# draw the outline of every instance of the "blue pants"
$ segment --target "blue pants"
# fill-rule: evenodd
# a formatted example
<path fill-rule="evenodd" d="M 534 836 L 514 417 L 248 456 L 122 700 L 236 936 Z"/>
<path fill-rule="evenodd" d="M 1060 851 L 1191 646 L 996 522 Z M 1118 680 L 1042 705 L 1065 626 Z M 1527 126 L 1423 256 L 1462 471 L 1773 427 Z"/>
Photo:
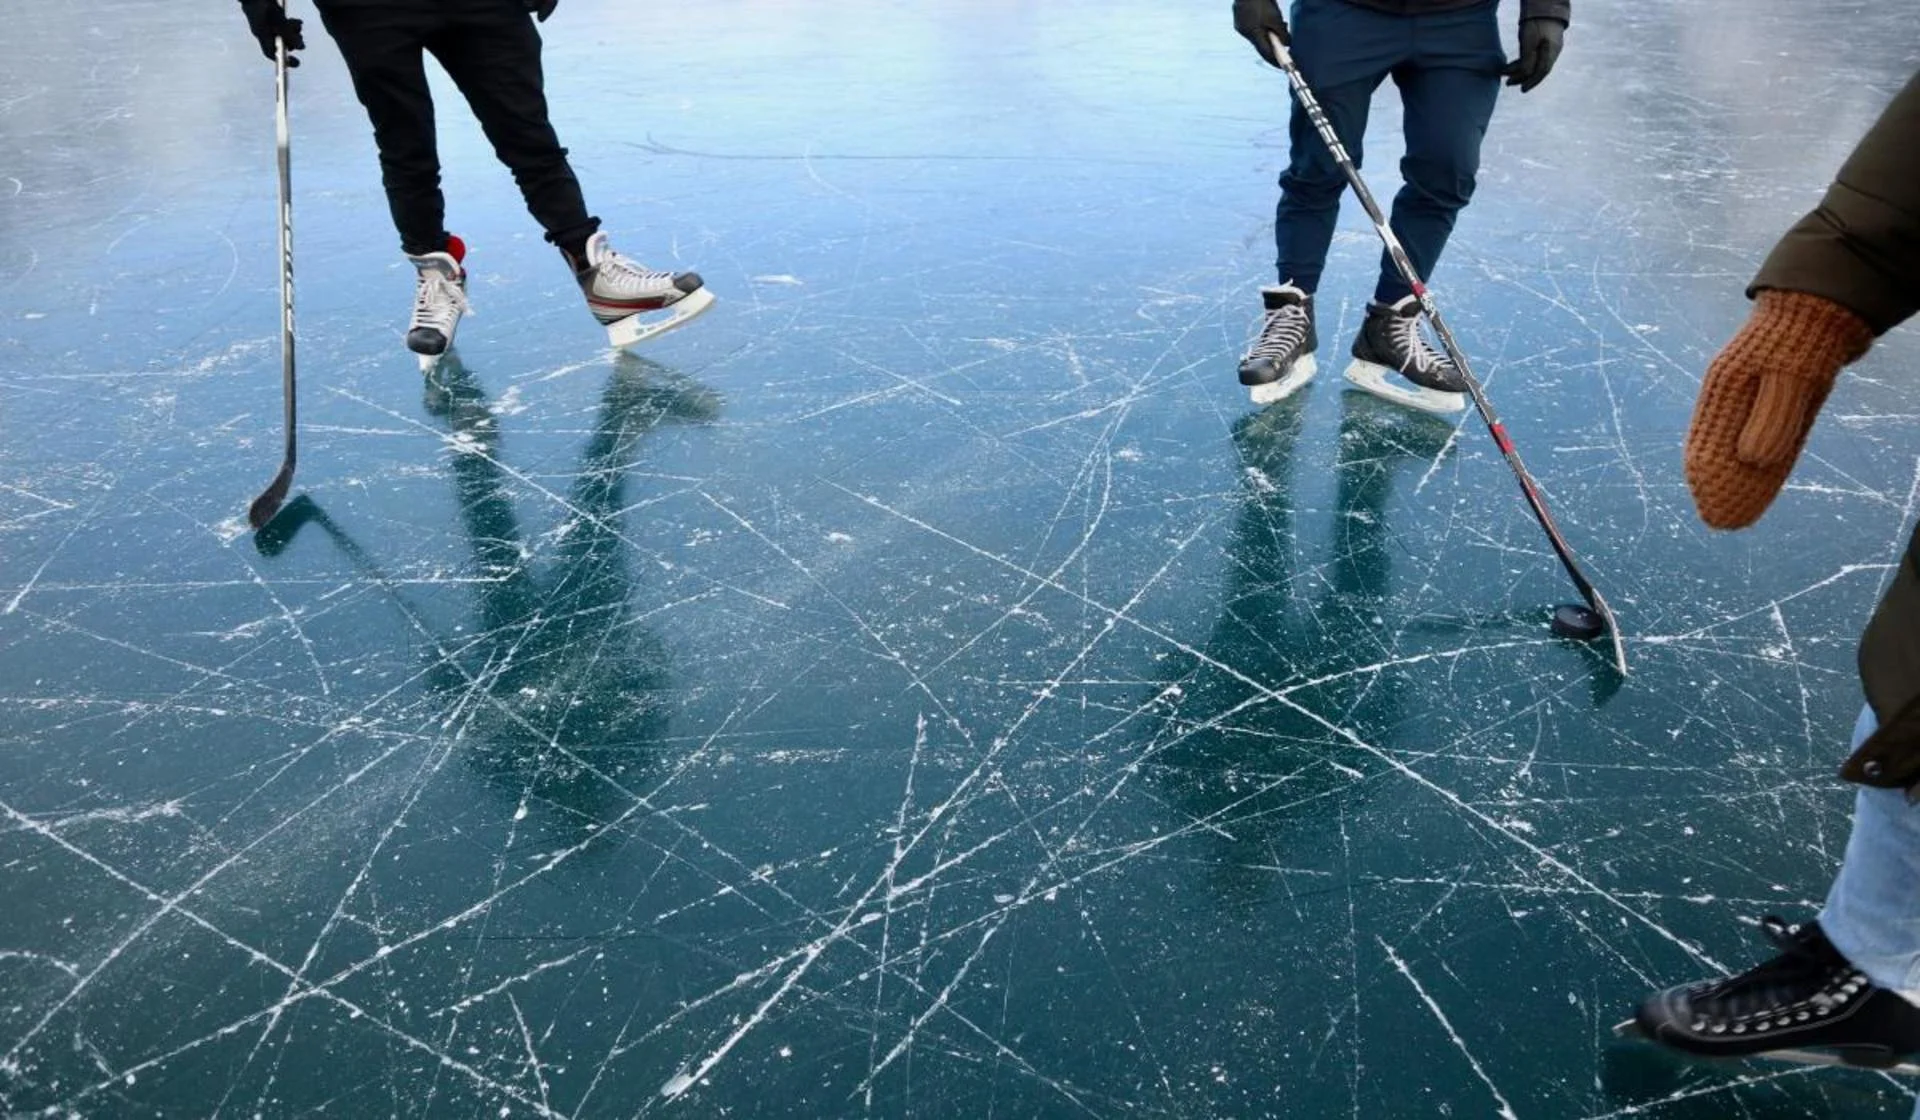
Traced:
<path fill-rule="evenodd" d="M 1904 791 L 1863 787 L 1858 791 L 1851 834 L 1840 869 L 1819 920 L 1823 931 L 1844 956 L 1879 987 L 1891 989 L 1920 1004 L 1920 807 L 1908 801 Z M 1854 733 L 1853 744 L 1856 749 L 1877 727 L 1871 708 L 1863 708 Z"/>
<path fill-rule="evenodd" d="M 1862 787 L 1857 794 L 1852 829 L 1839 873 L 1832 885 L 1819 924 L 1835 948 L 1874 983 L 1920 1004 L 1920 807 L 1909 801 L 1902 790 Z M 1857 748 L 1878 726 L 1871 708 L 1863 708 L 1854 731 L 1853 747 Z M 1920 1120 L 1920 1106 L 1917 1102 L 1913 1120 Z"/>
<path fill-rule="evenodd" d="M 1402 93 L 1406 154 L 1400 165 L 1404 184 L 1393 201 L 1390 223 L 1423 280 L 1429 277 L 1452 230 L 1456 216 L 1472 197 L 1482 141 L 1500 89 L 1500 72 L 1506 63 L 1497 20 L 1497 1 L 1430 15 L 1393 15 L 1334 0 L 1295 0 L 1291 20 L 1293 57 L 1353 161 L 1360 164 L 1370 99 L 1389 75 Z M 1332 239 L 1346 181 L 1311 122 L 1296 101 L 1290 120 L 1291 159 L 1283 175 L 1275 225 L 1278 277 L 1311 293 L 1317 288 Z M 1412 292 L 1384 252 L 1375 300 L 1391 304 Z"/>

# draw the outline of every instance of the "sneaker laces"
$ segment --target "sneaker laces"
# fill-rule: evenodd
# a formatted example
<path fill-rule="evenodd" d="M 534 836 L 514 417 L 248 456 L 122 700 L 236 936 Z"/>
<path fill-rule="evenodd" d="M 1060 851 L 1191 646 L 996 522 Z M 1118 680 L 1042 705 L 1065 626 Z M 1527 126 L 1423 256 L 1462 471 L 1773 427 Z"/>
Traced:
<path fill-rule="evenodd" d="M 1698 986 L 1689 1002 L 1697 1007 L 1702 1000 L 1712 1000 L 1717 1017 L 1738 1020 L 1767 1015 L 1811 1001 L 1827 1006 L 1819 997 L 1837 981 L 1849 984 L 1856 973 L 1813 923 L 1794 928 L 1774 914 L 1761 918 L 1761 932 L 1782 952 L 1779 956 L 1736 976 Z"/>
<path fill-rule="evenodd" d="M 1303 344 L 1308 326 L 1307 316 L 1299 305 L 1290 305 L 1265 311 L 1261 329 L 1248 354 L 1248 359 L 1281 359 Z"/>
<path fill-rule="evenodd" d="M 428 327 L 449 335 L 461 314 L 467 313 L 470 309 L 463 289 L 452 276 L 438 268 L 428 267 L 420 270 L 412 327 Z"/>

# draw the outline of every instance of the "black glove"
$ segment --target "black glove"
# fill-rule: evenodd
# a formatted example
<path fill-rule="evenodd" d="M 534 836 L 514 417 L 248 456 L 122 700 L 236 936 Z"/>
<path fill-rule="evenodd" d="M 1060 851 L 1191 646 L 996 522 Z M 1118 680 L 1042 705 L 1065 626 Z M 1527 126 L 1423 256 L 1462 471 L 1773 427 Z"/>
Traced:
<path fill-rule="evenodd" d="M 1519 86 L 1521 93 L 1529 92 L 1540 84 L 1548 76 L 1562 50 L 1566 25 L 1562 20 L 1551 18 L 1531 18 L 1521 20 L 1519 57 L 1509 64 L 1505 71 L 1508 86 Z"/>
<path fill-rule="evenodd" d="M 289 67 L 297 67 L 300 61 L 292 55 L 294 51 L 305 49 L 301 20 L 288 18 L 279 0 L 241 0 L 241 6 L 252 34 L 257 39 L 266 58 L 273 61 L 276 57 L 276 38 L 284 41 L 288 56 L 287 63 Z"/>
<path fill-rule="evenodd" d="M 556 8 L 558 0 L 524 0 L 525 6 L 530 13 L 534 14 L 539 22 L 545 22 Z"/>
<path fill-rule="evenodd" d="M 1291 39 L 1287 24 L 1278 7 L 1276 0 L 1233 0 L 1233 18 L 1236 31 L 1251 42 L 1262 58 L 1271 65 L 1280 65 L 1268 38 L 1269 34 L 1277 35 L 1282 44 L 1291 46 Z"/>

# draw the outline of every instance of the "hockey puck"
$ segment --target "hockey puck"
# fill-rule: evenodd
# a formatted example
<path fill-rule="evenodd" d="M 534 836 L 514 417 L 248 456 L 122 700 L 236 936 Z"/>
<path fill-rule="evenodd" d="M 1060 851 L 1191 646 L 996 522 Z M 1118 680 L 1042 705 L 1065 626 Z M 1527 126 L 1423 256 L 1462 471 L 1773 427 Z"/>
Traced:
<path fill-rule="evenodd" d="M 1551 631 L 1559 637 L 1582 641 L 1588 641 L 1600 637 L 1606 630 L 1605 620 L 1598 613 L 1585 606 L 1576 604 L 1563 604 L 1554 609 L 1550 623 Z"/>

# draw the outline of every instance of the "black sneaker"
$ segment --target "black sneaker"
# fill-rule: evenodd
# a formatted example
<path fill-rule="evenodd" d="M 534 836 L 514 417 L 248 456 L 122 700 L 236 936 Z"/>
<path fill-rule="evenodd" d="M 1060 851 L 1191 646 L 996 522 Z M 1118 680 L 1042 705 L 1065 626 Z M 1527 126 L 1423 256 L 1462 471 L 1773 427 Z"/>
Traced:
<path fill-rule="evenodd" d="M 1318 370 L 1314 355 L 1317 344 L 1312 307 L 1312 296 L 1291 284 L 1261 288 L 1264 310 L 1258 333 L 1239 364 L 1239 381 L 1250 388 L 1252 400 L 1258 404 L 1270 404 L 1284 399 L 1309 381 Z"/>
<path fill-rule="evenodd" d="M 1427 343 L 1420 329 L 1421 306 L 1411 294 L 1390 305 L 1369 302 L 1363 323 L 1351 349 L 1354 360 L 1344 376 L 1357 387 L 1392 401 L 1424 411 L 1442 413 L 1462 411 L 1466 404 L 1467 383 L 1450 359 Z"/>
<path fill-rule="evenodd" d="M 1887 1069 L 1920 1050 L 1920 1009 L 1895 992 L 1876 986 L 1837 951 L 1814 921 L 1794 929 L 1772 915 L 1761 920 L 1766 936 L 1783 950 L 1781 955 L 1735 977 L 1672 988 L 1646 998 L 1636 1011 L 1635 1022 L 1647 1038 L 1695 1055 L 1735 1058 L 1788 1049 L 1827 1051 L 1845 1064 Z"/>

